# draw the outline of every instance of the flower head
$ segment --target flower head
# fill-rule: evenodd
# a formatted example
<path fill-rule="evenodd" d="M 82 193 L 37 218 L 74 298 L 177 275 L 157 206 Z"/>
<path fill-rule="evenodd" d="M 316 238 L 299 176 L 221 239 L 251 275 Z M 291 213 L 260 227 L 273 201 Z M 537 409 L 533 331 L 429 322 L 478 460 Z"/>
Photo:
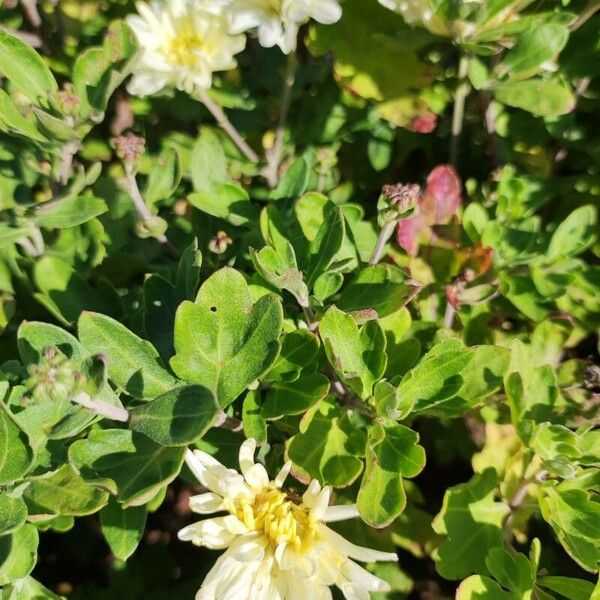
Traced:
<path fill-rule="evenodd" d="M 207 89 L 211 87 L 213 73 L 234 68 L 237 64 L 234 56 L 245 48 L 245 36 L 229 34 L 227 21 L 221 9 L 221 3 L 208 5 L 204 1 L 194 5 L 184 0 L 171 0 L 163 4 L 155 1 L 150 4 L 137 2 L 138 15 L 131 15 L 126 19 L 137 39 L 140 49 L 133 77 L 128 86 L 130 93 L 143 96 L 154 93 L 167 86 L 173 85 L 191 94 L 195 88 Z"/>
<path fill-rule="evenodd" d="M 331 489 L 313 480 L 301 499 L 292 498 L 281 489 L 292 465 L 288 462 L 274 480 L 270 480 L 264 467 L 253 460 L 256 443 L 254 439 L 248 439 L 241 445 L 239 459 L 241 473 L 227 468 L 203 451 L 186 451 L 186 462 L 199 481 L 211 491 L 190 498 L 190 508 L 200 514 L 220 513 L 224 515 L 206 519 L 187 526 L 179 532 L 179 539 L 214 549 L 227 549 L 210 571 L 197 595 L 198 600 L 331 600 L 330 586 L 337 585 L 348 600 L 368 598 L 370 591 L 388 591 L 388 584 L 371 574 L 351 559 L 370 562 L 397 560 L 397 555 L 354 545 L 328 527 L 325 523 L 359 516 L 355 505 L 328 507 Z"/>
<path fill-rule="evenodd" d="M 227 10 L 230 21 L 232 33 L 240 33 L 257 27 L 259 43 L 264 47 L 278 46 L 287 55 L 296 48 L 296 43 L 299 27 L 311 18 L 323 24 L 331 24 L 336 22 L 340 19 L 342 12 L 338 0 L 231 0 Z"/>

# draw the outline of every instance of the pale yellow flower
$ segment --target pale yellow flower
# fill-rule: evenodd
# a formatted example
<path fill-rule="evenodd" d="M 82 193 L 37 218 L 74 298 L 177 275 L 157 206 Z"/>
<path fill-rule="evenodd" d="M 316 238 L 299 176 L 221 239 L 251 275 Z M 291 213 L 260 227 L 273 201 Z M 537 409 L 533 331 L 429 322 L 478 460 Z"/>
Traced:
<path fill-rule="evenodd" d="M 127 16 L 127 22 L 138 41 L 139 52 L 128 89 L 132 94 L 143 96 L 151 94 L 171 85 L 192 94 L 195 88 L 208 89 L 212 86 L 212 76 L 214 72 L 228 70 L 236 67 L 235 55 L 245 48 L 245 35 L 230 35 L 227 18 L 222 13 L 222 3 L 216 1 L 191 3 L 184 0 L 170 0 L 163 3 L 155 1 L 150 4 L 141 1 L 136 4 L 139 15 Z"/>
<path fill-rule="evenodd" d="M 233 33 L 238 33 L 257 28 L 259 43 L 264 47 L 272 47 L 276 45 L 287 55 L 296 48 L 297 37 L 300 25 L 312 19 L 323 24 L 331 24 L 336 22 L 341 18 L 342 10 L 338 0 L 230 0 L 227 11 Z"/>
<path fill-rule="evenodd" d="M 332 489 L 313 480 L 300 500 L 293 499 L 281 489 L 292 465 L 288 462 L 274 480 L 270 481 L 265 468 L 253 460 L 256 444 L 255 439 L 248 439 L 241 446 L 239 456 L 241 473 L 227 468 L 203 451 L 186 451 L 186 462 L 199 481 L 210 491 L 190 498 L 190 508 L 199 514 L 224 513 L 187 526 L 178 533 L 180 539 L 213 549 L 226 549 L 207 576 L 196 596 L 196 600 L 332 600 L 330 585 L 339 587 L 347 600 L 368 600 L 371 591 L 389 591 L 388 584 L 367 571 L 351 559 L 368 562 L 397 560 L 396 554 L 356 546 L 328 527 L 325 523 L 358 517 L 356 505 L 328 506 Z"/>

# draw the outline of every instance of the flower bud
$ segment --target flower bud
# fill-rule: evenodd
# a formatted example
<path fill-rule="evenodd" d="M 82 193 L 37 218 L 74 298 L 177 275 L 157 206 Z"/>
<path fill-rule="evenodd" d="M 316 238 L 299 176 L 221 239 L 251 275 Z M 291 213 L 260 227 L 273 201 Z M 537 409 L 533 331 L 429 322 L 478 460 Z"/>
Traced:
<path fill-rule="evenodd" d="M 145 139 L 130 132 L 125 135 L 119 136 L 112 139 L 117 155 L 125 164 L 126 168 L 129 169 L 138 163 L 145 150 Z"/>
<path fill-rule="evenodd" d="M 210 251 L 216 254 L 221 254 L 225 253 L 227 249 L 233 242 L 231 238 L 223 231 L 219 231 L 209 242 L 208 246 Z"/>

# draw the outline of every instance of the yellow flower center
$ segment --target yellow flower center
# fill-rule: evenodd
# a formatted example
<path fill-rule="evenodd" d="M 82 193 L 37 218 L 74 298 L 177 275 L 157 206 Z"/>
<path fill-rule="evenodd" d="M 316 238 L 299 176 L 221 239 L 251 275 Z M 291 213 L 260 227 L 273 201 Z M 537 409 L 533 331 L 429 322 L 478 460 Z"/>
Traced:
<path fill-rule="evenodd" d="M 242 521 L 249 530 L 259 531 L 263 533 L 273 547 L 285 542 L 292 545 L 296 551 L 306 551 L 316 537 L 316 522 L 310 517 L 310 512 L 305 506 L 296 504 L 290 500 L 286 494 L 275 488 L 268 488 L 255 496 L 254 500 L 244 498 L 238 501 L 231 511 Z"/>
<path fill-rule="evenodd" d="M 204 41 L 202 37 L 197 32 L 190 28 L 184 29 L 169 41 L 166 53 L 169 61 L 176 65 L 191 67 L 195 66 L 197 59 L 196 52 L 202 48 Z"/>

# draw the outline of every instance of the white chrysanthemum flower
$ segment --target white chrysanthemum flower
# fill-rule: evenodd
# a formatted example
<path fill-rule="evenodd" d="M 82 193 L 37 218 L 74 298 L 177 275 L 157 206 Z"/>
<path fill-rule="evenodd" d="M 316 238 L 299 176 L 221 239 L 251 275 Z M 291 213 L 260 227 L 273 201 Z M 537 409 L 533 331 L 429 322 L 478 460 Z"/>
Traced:
<path fill-rule="evenodd" d="M 378 0 L 381 5 L 401 15 L 404 19 L 406 23 L 412 26 L 421 26 L 426 28 L 433 33 L 444 36 L 449 35 L 449 31 L 445 24 L 442 20 L 435 16 L 430 0 Z"/>
<path fill-rule="evenodd" d="M 311 18 L 323 24 L 333 24 L 341 18 L 342 11 L 338 0 L 231 0 L 227 10 L 229 15 L 232 33 L 240 33 L 257 27 L 259 43 L 264 47 L 272 47 L 277 45 L 286 55 L 295 50 L 299 27 Z"/>
<path fill-rule="evenodd" d="M 199 481 L 211 491 L 190 498 L 190 507 L 195 513 L 205 514 L 223 512 L 223 516 L 208 518 L 185 527 L 177 534 L 181 540 L 214 549 L 227 549 L 210 571 L 196 596 L 197 600 L 332 600 L 329 586 L 338 585 L 347 600 L 368 600 L 370 591 L 389 591 L 389 585 L 355 563 L 352 559 L 368 562 L 397 560 L 397 555 L 354 545 L 328 527 L 325 523 L 353 518 L 359 515 L 355 505 L 328 506 L 331 490 L 313 480 L 299 503 L 280 490 L 292 464 L 288 462 L 274 480 L 270 481 L 265 468 L 254 462 L 255 439 L 248 439 L 241 445 L 239 457 L 241 474 L 224 466 L 203 451 L 186 451 L 186 462 Z"/>
<path fill-rule="evenodd" d="M 162 4 L 156 1 L 149 4 L 140 1 L 136 4 L 139 14 L 127 16 L 127 22 L 138 41 L 139 51 L 133 77 L 127 86 L 131 94 L 142 96 L 152 94 L 169 85 L 173 85 L 191 94 L 196 88 L 209 89 L 212 83 L 212 74 L 217 71 L 229 70 L 236 67 L 235 55 L 245 48 L 245 35 L 230 35 L 227 20 L 221 9 L 223 2 L 199 2 L 193 5 L 185 0 L 171 0 Z"/>

